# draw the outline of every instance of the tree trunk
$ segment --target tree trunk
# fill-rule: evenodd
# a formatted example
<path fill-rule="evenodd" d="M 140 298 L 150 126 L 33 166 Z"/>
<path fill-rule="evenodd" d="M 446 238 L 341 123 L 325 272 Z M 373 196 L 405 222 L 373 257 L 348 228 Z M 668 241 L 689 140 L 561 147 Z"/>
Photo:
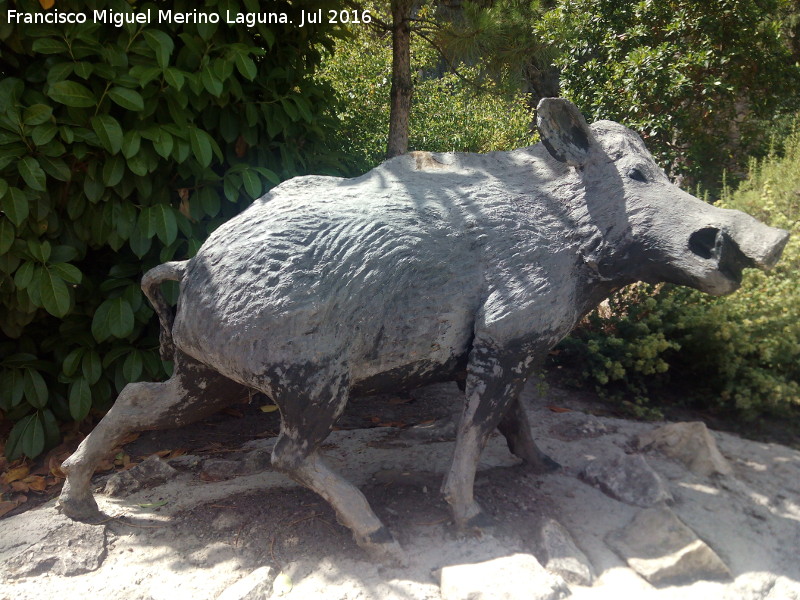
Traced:
<path fill-rule="evenodd" d="M 534 59 L 527 66 L 525 70 L 525 83 L 526 91 L 529 95 L 529 104 L 531 109 L 535 109 L 541 99 L 548 97 L 558 97 L 560 94 L 560 73 L 557 67 L 550 64 L 538 65 Z"/>
<path fill-rule="evenodd" d="M 406 153 L 408 148 L 409 128 L 409 118 L 413 88 L 411 76 L 411 62 L 410 45 L 411 33 L 409 20 L 414 0 L 391 0 L 391 7 L 393 22 L 392 36 L 393 42 L 393 56 L 390 119 L 387 149 L 387 159 Z"/>

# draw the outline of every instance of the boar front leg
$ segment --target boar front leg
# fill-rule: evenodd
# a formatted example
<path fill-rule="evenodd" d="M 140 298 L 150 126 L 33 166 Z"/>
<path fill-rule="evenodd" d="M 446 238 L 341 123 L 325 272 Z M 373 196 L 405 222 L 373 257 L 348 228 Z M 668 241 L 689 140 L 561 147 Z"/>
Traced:
<path fill-rule="evenodd" d="M 473 488 L 476 470 L 480 455 L 492 431 L 499 426 L 507 412 L 517 400 L 525 381 L 525 375 L 520 366 L 525 363 L 525 356 L 507 353 L 492 345 L 475 346 L 470 353 L 465 391 L 465 404 L 458 429 L 453 462 L 442 488 L 443 495 L 451 508 L 456 526 L 463 530 L 468 529 L 479 530 L 490 522 L 474 499 Z M 519 431 L 520 422 L 512 420 L 507 422 L 506 431 L 516 439 L 524 441 L 524 436 Z"/>

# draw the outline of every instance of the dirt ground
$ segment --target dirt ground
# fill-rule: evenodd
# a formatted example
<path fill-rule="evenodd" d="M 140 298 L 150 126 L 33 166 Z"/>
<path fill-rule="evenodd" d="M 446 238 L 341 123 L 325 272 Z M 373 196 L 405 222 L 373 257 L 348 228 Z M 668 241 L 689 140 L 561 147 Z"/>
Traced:
<path fill-rule="evenodd" d="M 445 599 L 439 580 L 442 568 L 527 553 L 544 561 L 538 541 L 542 521 L 554 518 L 566 528 L 597 574 L 592 585 L 569 584 L 573 598 L 742 598 L 786 600 L 800 596 L 800 452 L 777 444 L 745 440 L 729 433 L 713 433 L 720 450 L 734 470 L 730 477 L 699 477 L 671 459 L 649 452 L 645 459 L 666 483 L 673 498 L 669 508 L 723 559 L 731 574 L 727 581 L 694 581 L 678 586 L 652 586 L 640 576 L 606 543 L 610 533 L 626 526 L 641 508 L 613 499 L 580 479 L 586 462 L 632 453 L 635 437 L 664 423 L 643 423 L 610 416 L 607 405 L 554 384 L 543 397 L 530 385 L 524 396 L 536 439 L 564 468 L 552 475 L 535 475 L 523 470 L 497 434 L 483 453 L 475 488 L 476 498 L 496 523 L 492 531 L 480 538 L 457 536 L 438 488 L 452 455 L 454 432 L 452 414 L 460 408 L 456 386 L 441 384 L 403 395 L 354 400 L 323 449 L 327 462 L 361 488 L 382 521 L 388 526 L 409 556 L 408 567 L 380 566 L 368 560 L 322 499 L 269 469 L 268 456 L 278 428 L 277 414 L 260 410 L 269 401 L 259 398 L 183 430 L 144 433 L 123 449 L 134 462 L 157 452 L 177 471 L 167 482 L 116 497 L 95 494 L 107 518 L 98 525 L 76 524 L 60 515 L 51 499 L 34 509 L 0 519 L 0 561 L 7 566 L 0 576 L 0 600 L 52 597 L 163 600 L 216 598 L 238 580 L 260 567 L 269 566 L 280 575 L 272 595 L 292 598 Z M 96 476 L 94 488 L 101 489 L 110 475 Z M 490 598 L 492 584 L 480 596 Z"/>

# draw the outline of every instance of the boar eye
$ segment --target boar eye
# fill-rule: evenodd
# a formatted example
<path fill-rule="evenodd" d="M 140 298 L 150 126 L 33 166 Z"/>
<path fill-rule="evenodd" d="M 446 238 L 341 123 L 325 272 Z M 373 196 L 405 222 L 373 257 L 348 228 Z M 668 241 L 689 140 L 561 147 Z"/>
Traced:
<path fill-rule="evenodd" d="M 628 177 L 634 180 L 645 183 L 648 181 L 646 177 L 640 170 L 636 168 L 632 168 L 627 172 Z"/>

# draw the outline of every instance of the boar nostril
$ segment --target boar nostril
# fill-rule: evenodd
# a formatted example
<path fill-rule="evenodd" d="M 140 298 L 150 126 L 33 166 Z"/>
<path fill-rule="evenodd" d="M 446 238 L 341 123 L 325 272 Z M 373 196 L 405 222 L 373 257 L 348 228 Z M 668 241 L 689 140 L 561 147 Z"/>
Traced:
<path fill-rule="evenodd" d="M 689 249 L 695 254 L 703 258 L 708 259 L 716 256 L 715 248 L 720 230 L 712 227 L 707 227 L 692 233 L 689 239 Z"/>

